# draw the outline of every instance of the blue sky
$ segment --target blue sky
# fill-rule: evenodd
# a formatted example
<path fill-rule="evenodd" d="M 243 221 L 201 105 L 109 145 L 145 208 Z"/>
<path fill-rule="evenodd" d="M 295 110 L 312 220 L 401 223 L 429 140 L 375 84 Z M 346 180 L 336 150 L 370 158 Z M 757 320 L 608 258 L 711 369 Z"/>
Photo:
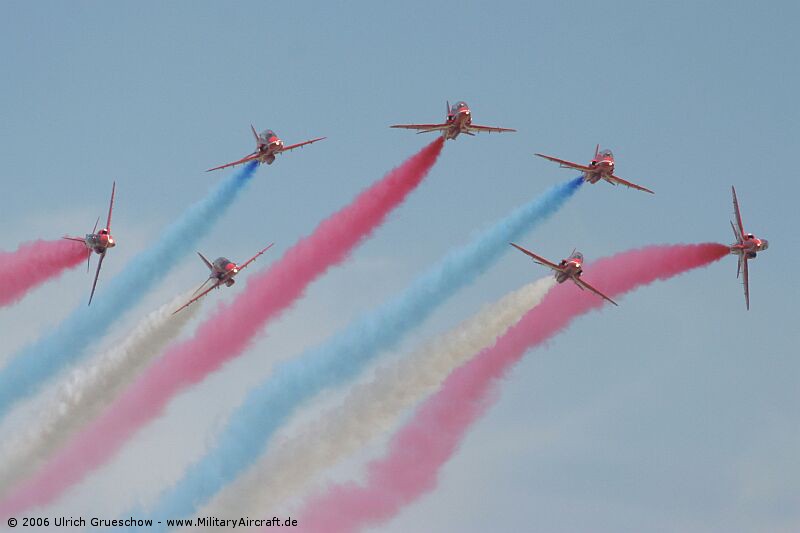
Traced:
<path fill-rule="evenodd" d="M 544 349 L 530 353 L 506 383 L 500 399 L 444 470 L 439 489 L 382 529 L 386 531 L 788 531 L 800 528 L 800 439 L 795 281 L 798 130 L 797 3 L 623 2 L 619 3 L 413 2 L 349 2 L 340 4 L 20 2 L 6 2 L 0 29 L 2 84 L 0 88 L 0 156 L 3 160 L 0 249 L 7 250 L 28 239 L 86 232 L 106 207 L 112 179 L 118 180 L 114 232 L 119 244 L 106 262 L 98 290 L 172 220 L 222 177 L 202 170 L 240 157 L 253 149 L 249 125 L 274 129 L 288 144 L 323 135 L 329 139 L 285 156 L 259 171 L 247 194 L 201 246 L 206 255 L 246 259 L 271 240 L 277 244 L 257 265 L 266 265 L 323 218 L 431 139 L 386 127 L 392 123 L 440 120 L 447 100 L 467 100 L 477 123 L 518 128 L 517 134 L 480 136 L 449 142 L 428 180 L 350 261 L 310 287 L 308 296 L 268 331 L 254 350 L 172 404 L 169 413 L 104 469 L 70 492 L 55 509 L 74 513 L 127 508 L 132 498 L 147 502 L 209 444 L 228 412 L 275 361 L 298 354 L 398 291 L 434 260 L 522 202 L 572 174 L 532 155 L 537 151 L 583 162 L 598 143 L 615 151 L 618 175 L 656 190 L 655 196 L 599 184 L 584 188 L 562 212 L 521 243 L 547 257 L 560 258 L 577 246 L 588 259 L 657 242 L 732 241 L 730 185 L 737 186 L 746 229 L 770 239 L 770 250 L 751 264 L 751 312 L 746 312 L 733 258 L 627 297 L 615 308 L 581 319 Z M 0 310 L 1 360 L 84 302 L 91 280 L 80 268 L 42 287 L 14 308 Z M 448 304 L 409 341 L 409 346 L 451 325 L 520 284 L 545 273 L 511 252 L 498 266 Z M 112 344 L 137 317 L 205 278 L 200 261 L 187 259 L 97 346 Z M 334 475 L 357 478 L 362 459 L 380 451 L 380 443 Z M 239 286 L 212 298 L 230 299 Z"/>

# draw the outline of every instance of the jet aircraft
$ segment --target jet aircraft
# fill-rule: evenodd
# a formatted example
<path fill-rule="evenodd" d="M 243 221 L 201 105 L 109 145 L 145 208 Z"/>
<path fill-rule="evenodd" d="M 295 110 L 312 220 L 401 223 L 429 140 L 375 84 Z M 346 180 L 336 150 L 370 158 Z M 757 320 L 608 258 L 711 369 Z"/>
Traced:
<path fill-rule="evenodd" d="M 454 139 L 461 133 L 474 136 L 476 132 L 515 132 L 515 129 L 476 125 L 472 124 L 472 118 L 470 109 L 465 102 L 459 101 L 452 106 L 447 101 L 447 114 L 445 123 L 435 124 L 404 124 L 392 125 L 391 128 L 414 129 L 421 133 L 440 131 L 445 140 Z"/>
<path fill-rule="evenodd" d="M 510 244 L 530 257 L 537 263 L 553 270 L 555 278 L 558 283 L 562 283 L 570 278 L 580 289 L 587 289 L 613 304 L 618 305 L 615 301 L 608 297 L 585 281 L 581 279 L 583 256 L 579 251 L 573 251 L 569 258 L 563 259 L 557 264 L 551 262 L 514 243 Z"/>
<path fill-rule="evenodd" d="M 188 302 L 174 312 L 174 314 L 182 310 L 203 297 L 212 290 L 218 288 L 223 284 L 229 287 L 235 283 L 234 277 L 262 254 L 272 247 L 274 243 L 273 242 L 247 261 L 239 265 L 224 257 L 219 257 L 212 263 L 204 256 L 199 252 L 197 252 L 201 259 L 211 272 L 207 280 L 194 292 L 198 296 L 193 296 Z M 199 294 L 197 294 L 208 282 L 214 280 L 212 285 Z"/>
<path fill-rule="evenodd" d="M 271 130 L 266 130 L 258 134 L 255 129 L 251 124 L 251 129 L 256 142 L 256 150 L 250 154 L 239 160 L 206 170 L 208 172 L 238 165 L 256 160 L 260 163 L 273 164 L 276 155 L 285 152 L 325 139 L 327 137 L 322 137 L 309 140 L 296 144 L 285 146 L 283 141 Z"/>
<path fill-rule="evenodd" d="M 107 250 L 114 247 L 116 243 L 110 231 L 115 192 L 115 182 L 112 183 L 112 191 L 107 218 L 106 226 L 98 232 L 97 226 L 101 217 L 98 217 L 91 233 L 82 238 L 76 237 L 65 236 L 64 239 L 83 243 L 87 248 L 88 252 L 87 259 L 87 270 L 88 272 L 91 257 L 93 252 L 100 255 L 96 271 L 88 304 L 87 305 L 91 304 L 96 287 L 99 275 Z"/>
<path fill-rule="evenodd" d="M 627 181 L 614 175 L 615 163 L 613 153 L 609 150 L 605 149 L 601 152 L 597 144 L 594 157 L 588 166 L 582 165 L 543 154 L 537 153 L 534 155 L 556 162 L 563 168 L 570 168 L 583 172 L 583 177 L 585 181 L 593 184 L 602 179 L 614 185 L 621 184 L 631 188 L 654 194 L 652 190 Z"/>
<path fill-rule="evenodd" d="M 731 221 L 731 226 L 737 242 L 729 246 L 730 253 L 738 256 L 737 278 L 742 275 L 746 307 L 749 311 L 749 283 L 748 260 L 756 258 L 758 252 L 768 249 L 768 241 L 765 239 L 760 239 L 756 237 L 751 233 L 745 233 L 743 225 L 736 193 L 732 185 L 733 204 L 736 220 L 736 225 Z"/>

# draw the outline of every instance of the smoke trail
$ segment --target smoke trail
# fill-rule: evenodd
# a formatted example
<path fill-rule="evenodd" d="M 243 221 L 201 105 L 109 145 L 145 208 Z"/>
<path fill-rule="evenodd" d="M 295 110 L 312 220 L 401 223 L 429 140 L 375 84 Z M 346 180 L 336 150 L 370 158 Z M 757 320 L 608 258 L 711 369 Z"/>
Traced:
<path fill-rule="evenodd" d="M 507 242 L 518 237 L 555 212 L 578 190 L 583 180 L 579 178 L 552 188 L 536 199 L 521 207 L 480 235 L 469 245 L 448 255 L 399 296 L 374 312 L 357 321 L 320 348 L 278 366 L 272 378 L 250 391 L 242 406 L 234 412 L 214 448 L 198 462 L 190 466 L 185 476 L 160 499 L 153 516 L 162 517 L 190 516 L 201 505 L 254 461 L 276 429 L 306 400 L 328 387 L 340 384 L 357 374 L 380 350 L 387 349 L 399 341 L 408 331 L 422 322 L 442 301 L 473 280 L 490 266 L 509 248 Z"/>
<path fill-rule="evenodd" d="M 201 306 L 191 306 L 183 312 L 173 315 L 173 311 L 190 297 L 191 292 L 179 296 L 144 317 L 120 343 L 81 367 L 74 369 L 62 383 L 56 398 L 44 405 L 38 415 L 28 421 L 29 426 L 12 438 L 5 440 L 0 447 L 0 455 L 3 459 L 0 469 L 0 494 L 4 493 L 12 484 L 36 470 L 46 459 L 79 429 L 97 415 L 141 372 L 145 365 L 179 334 L 184 325 L 198 312 Z"/>
<path fill-rule="evenodd" d="M 538 345 L 562 330 L 576 317 L 604 305 L 602 300 L 588 291 L 580 291 L 569 282 L 548 293 L 540 305 L 532 309 L 492 347 L 485 349 L 473 359 L 449 375 L 440 390 L 421 405 L 414 416 L 392 439 L 385 457 L 371 462 L 367 468 L 367 478 L 364 485 L 352 484 L 337 485 L 307 502 L 299 520 L 305 531 L 351 532 L 386 521 L 406 505 L 435 488 L 439 469 L 456 451 L 462 438 L 471 425 L 488 407 L 494 397 L 491 393 L 513 364 L 519 360 L 527 349 Z M 705 266 L 725 256 L 728 248 L 718 244 L 655 246 L 626 252 L 592 263 L 586 271 L 587 280 L 613 298 L 657 280 L 663 280 L 692 269 Z"/>
<path fill-rule="evenodd" d="M 64 271 L 77 265 L 87 258 L 88 249 L 80 243 L 61 239 L 53 241 L 38 240 L 22 244 L 13 252 L 0 252 L 0 307 L 15 303 L 19 300 L 30 290 L 51 278 L 59 275 Z"/>
<path fill-rule="evenodd" d="M 375 436 L 393 427 L 406 409 L 437 388 L 450 372 L 468 358 L 493 342 L 542 299 L 555 283 L 554 277 L 549 276 L 512 292 L 439 337 L 389 365 L 377 370 L 374 379 L 351 390 L 341 404 L 318 417 L 290 438 L 281 442 L 252 469 L 219 495 L 202 515 L 223 517 L 256 516 L 266 510 L 280 509 L 283 502 L 305 486 L 313 476 L 362 446 Z"/>
<path fill-rule="evenodd" d="M 0 417 L 4 416 L 14 402 L 37 391 L 45 379 L 82 357 L 93 341 L 104 334 L 113 322 L 142 299 L 145 294 L 185 255 L 193 250 L 196 244 L 213 226 L 232 203 L 243 186 L 249 182 L 258 164 L 253 162 L 223 181 L 202 200 L 192 206 L 175 222 L 162 233 L 151 247 L 132 259 L 122 272 L 99 290 L 91 306 L 81 305 L 54 330 L 14 355 L 0 372 Z"/>
<path fill-rule="evenodd" d="M 265 324 L 275 318 L 301 296 L 308 285 L 332 266 L 344 260 L 355 246 L 361 242 L 416 188 L 432 167 L 443 147 L 443 140 L 439 138 L 357 196 L 350 204 L 320 223 L 311 235 L 301 240 L 267 271 L 248 276 L 246 289 L 229 305 L 223 305 L 199 327 L 194 337 L 170 348 L 143 373 L 105 412 L 78 435 L 39 472 L 0 505 L 0 515 L 9 511 L 49 502 L 68 486 L 77 481 L 110 457 L 143 425 L 161 413 L 169 399 L 183 389 L 199 381 L 226 362 L 244 351 Z"/>

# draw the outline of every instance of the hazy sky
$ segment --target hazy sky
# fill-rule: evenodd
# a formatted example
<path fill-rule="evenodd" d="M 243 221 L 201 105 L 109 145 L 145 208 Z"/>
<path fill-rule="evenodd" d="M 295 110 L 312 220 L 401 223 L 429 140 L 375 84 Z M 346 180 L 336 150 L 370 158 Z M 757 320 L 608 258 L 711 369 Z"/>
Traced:
<path fill-rule="evenodd" d="M 544 349 L 531 352 L 505 383 L 499 403 L 487 413 L 443 471 L 438 489 L 380 531 L 428 531 L 795 531 L 800 529 L 800 419 L 796 265 L 799 258 L 796 231 L 799 75 L 796 2 L 562 2 L 404 2 L 315 3 L 217 2 L 5 2 L 0 25 L 0 159 L 3 165 L 0 251 L 31 239 L 85 233 L 106 208 L 112 179 L 118 182 L 113 232 L 119 244 L 105 262 L 98 291 L 165 226 L 223 176 L 202 170 L 242 157 L 253 149 L 249 125 L 274 129 L 288 144 L 322 135 L 328 139 L 262 167 L 244 197 L 201 246 L 205 255 L 245 259 L 272 240 L 277 245 L 256 264 L 261 269 L 364 187 L 433 138 L 387 128 L 391 123 L 439 121 L 447 100 L 467 100 L 477 123 L 518 128 L 517 134 L 486 135 L 449 142 L 428 179 L 352 259 L 310 287 L 306 298 L 269 329 L 255 349 L 172 403 L 165 418 L 150 426 L 109 465 L 66 494 L 54 511 L 73 514 L 123 511 L 134 501 L 148 502 L 213 442 L 215 432 L 251 385 L 265 378 L 274 362 L 298 354 L 397 292 L 434 261 L 531 196 L 574 175 L 534 156 L 534 151 L 587 162 L 597 142 L 615 151 L 618 175 L 656 190 L 655 196 L 602 184 L 585 187 L 560 213 L 521 244 L 556 260 L 578 247 L 588 260 L 644 244 L 732 240 L 730 186 L 736 184 L 746 229 L 770 240 L 770 250 L 751 263 L 751 310 L 747 313 L 733 258 L 623 298 L 620 306 L 581 319 Z M 81 267 L 35 291 L 17 306 L 0 310 L 0 361 L 84 303 L 92 280 Z M 544 272 L 511 250 L 496 267 L 446 305 L 408 341 L 410 347 Z M 199 260 L 187 259 L 104 339 L 97 339 L 98 350 L 116 341 L 137 318 L 207 276 Z M 339 479 L 358 478 L 365 459 L 381 452 L 380 442 L 329 475 Z M 208 296 L 207 309 L 237 294 L 242 285 Z M 24 408 L 0 428 L 14 432 L 25 420 Z"/>

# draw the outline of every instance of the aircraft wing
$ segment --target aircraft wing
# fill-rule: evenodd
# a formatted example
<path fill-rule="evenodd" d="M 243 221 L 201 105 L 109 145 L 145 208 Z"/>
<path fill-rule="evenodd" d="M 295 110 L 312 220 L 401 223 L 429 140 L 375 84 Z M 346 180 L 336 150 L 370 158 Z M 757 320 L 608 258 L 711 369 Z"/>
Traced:
<path fill-rule="evenodd" d="M 749 284 L 748 259 L 743 253 L 740 260 L 743 282 L 744 292 L 746 304 L 746 307 L 749 311 Z"/>
<path fill-rule="evenodd" d="M 83 238 L 73 237 L 67 236 L 63 236 L 62 239 L 69 240 L 82 243 L 86 244 L 85 243 L 85 239 Z"/>
<path fill-rule="evenodd" d="M 209 169 L 208 168 L 207 172 L 226 168 L 246 163 L 250 161 L 258 159 L 259 156 L 258 152 L 254 152 L 241 159 L 233 162 Z"/>
<path fill-rule="evenodd" d="M 509 243 L 514 247 L 521 251 L 532 258 L 536 263 L 546 266 L 556 271 L 562 272 L 561 267 L 545 259 L 514 243 Z"/>
<path fill-rule="evenodd" d="M 480 131 L 487 132 L 516 132 L 515 129 L 496 127 L 477 125 L 472 125 L 472 123 L 469 127 L 470 130 Z"/>
<path fill-rule="evenodd" d="M 274 245 L 274 243 L 272 243 L 263 249 L 254 256 L 248 260 L 238 267 L 240 271 L 246 267 L 266 251 Z"/>
<path fill-rule="evenodd" d="M 185 304 L 172 313 L 173 315 L 186 308 L 206 295 L 211 291 L 216 288 L 220 286 L 222 282 L 221 280 L 217 280 L 217 282 L 213 284 L 208 288 L 196 296 L 192 298 Z"/>
<path fill-rule="evenodd" d="M 392 128 L 409 129 L 421 130 L 416 133 L 424 133 L 429 132 L 440 131 L 448 129 L 452 125 L 448 123 L 444 123 L 442 124 L 401 124 L 389 126 Z"/>
<path fill-rule="evenodd" d="M 115 180 L 112 185 L 112 191 L 110 203 L 108 212 L 106 228 L 110 233 L 111 229 L 111 223 L 113 207 L 114 203 L 115 191 Z"/>
<path fill-rule="evenodd" d="M 573 279 L 580 287 L 587 289 L 592 292 L 606 300 L 618 307 L 618 304 L 610 298 L 595 288 L 585 281 L 575 276 Z"/>
<path fill-rule="evenodd" d="M 538 153 L 535 154 L 535 155 L 546 159 L 560 164 L 563 167 L 570 168 L 578 170 L 585 172 L 590 172 L 594 170 L 593 168 L 568 161 L 550 156 Z"/>
<path fill-rule="evenodd" d="M 615 184 L 621 184 L 631 188 L 650 193 L 653 194 L 655 193 L 651 190 L 646 188 L 625 180 L 614 175 L 609 176 L 611 177 L 605 178 Z"/>
<path fill-rule="evenodd" d="M 92 288 L 89 301 L 87 305 L 91 304 L 96 287 L 99 275 L 104 259 L 106 255 L 105 250 L 100 256 L 94 279 Z"/>
<path fill-rule="evenodd" d="M 293 145 L 285 146 L 282 150 L 281 148 L 280 152 L 284 152 L 292 150 L 312 143 L 317 142 L 321 140 L 326 139 L 326 137 L 320 137 L 322 138 L 317 138 L 299 143 Z"/>
<path fill-rule="evenodd" d="M 739 232 L 737 236 L 740 242 L 743 240 L 744 231 L 738 202 L 735 189 L 732 185 L 732 190 L 733 204 L 736 217 L 736 220 L 738 227 Z"/>

